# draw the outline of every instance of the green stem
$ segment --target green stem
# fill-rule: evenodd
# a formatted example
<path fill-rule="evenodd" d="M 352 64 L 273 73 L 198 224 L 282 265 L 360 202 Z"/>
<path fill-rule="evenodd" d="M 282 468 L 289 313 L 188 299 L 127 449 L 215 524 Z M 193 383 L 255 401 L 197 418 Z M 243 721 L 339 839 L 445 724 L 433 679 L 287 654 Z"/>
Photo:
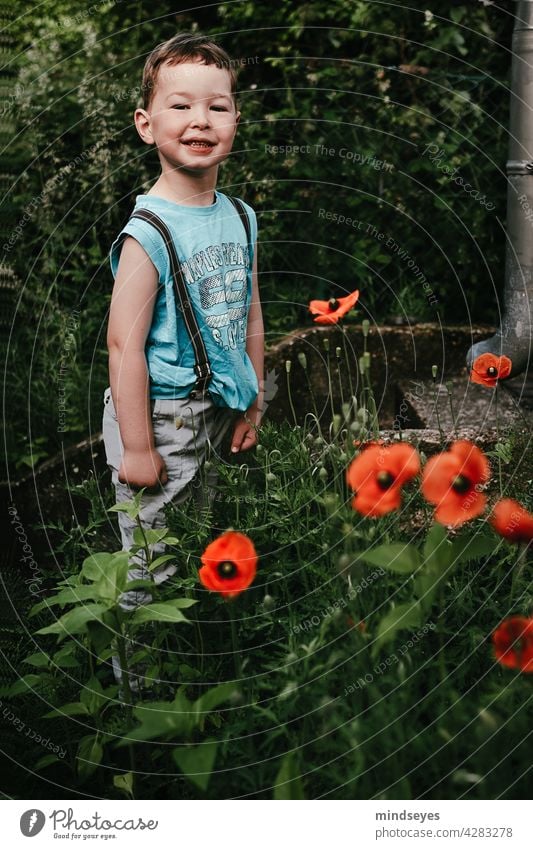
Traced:
<path fill-rule="evenodd" d="M 328 384 L 328 394 L 330 405 L 332 421 L 335 413 L 334 408 L 333 395 L 332 388 L 331 371 L 329 351 L 329 347 L 325 349 L 326 359 L 326 365 Z"/>
<path fill-rule="evenodd" d="M 121 679 L 125 697 L 125 701 L 128 706 L 128 711 L 131 715 L 132 693 L 130 685 L 129 670 L 127 662 L 126 643 L 126 639 L 122 632 L 117 638 L 117 648 L 121 669 Z"/>
<path fill-rule="evenodd" d="M 297 426 L 297 419 L 292 397 L 291 388 L 290 375 L 290 371 L 286 370 L 287 382 L 287 390 L 289 403 L 295 426 Z"/>
<path fill-rule="evenodd" d="M 439 411 L 439 405 L 436 380 L 434 376 L 433 380 L 434 392 L 434 400 L 436 413 L 437 421 L 441 444 L 444 442 L 444 436 L 441 425 Z"/>
<path fill-rule="evenodd" d="M 448 385 L 447 389 L 451 415 L 452 420 L 452 424 L 455 438 L 458 439 L 457 424 L 457 417 L 456 419 L 453 403 L 452 393 Z"/>
<path fill-rule="evenodd" d="M 234 666 L 234 669 L 236 681 L 239 681 L 242 677 L 242 661 L 241 654 L 238 648 L 238 643 L 235 619 L 231 614 L 229 604 L 228 607 L 228 615 L 230 623 L 231 631 L 232 650 Z"/>
<path fill-rule="evenodd" d="M 503 495 L 502 470 L 502 466 L 501 457 L 499 451 L 500 434 L 499 433 L 499 422 L 498 387 L 498 383 L 496 383 L 495 392 L 495 407 L 496 429 L 496 450 L 498 465 L 498 473 L 500 497 L 504 496 Z"/>
<path fill-rule="evenodd" d="M 527 562 L 527 556 L 529 548 L 529 543 L 520 543 L 519 550 L 515 566 L 512 573 L 511 588 L 511 593 L 509 602 L 510 606 L 513 602 L 516 588 L 519 583 L 521 577 Z"/>
<path fill-rule="evenodd" d="M 346 366 L 348 373 L 350 392 L 350 396 L 354 397 L 355 394 L 353 386 L 352 376 L 349 357 L 348 356 L 347 340 L 346 333 L 346 328 L 340 322 L 339 324 L 341 329 Z M 366 346 L 366 339 L 365 344 Z"/>

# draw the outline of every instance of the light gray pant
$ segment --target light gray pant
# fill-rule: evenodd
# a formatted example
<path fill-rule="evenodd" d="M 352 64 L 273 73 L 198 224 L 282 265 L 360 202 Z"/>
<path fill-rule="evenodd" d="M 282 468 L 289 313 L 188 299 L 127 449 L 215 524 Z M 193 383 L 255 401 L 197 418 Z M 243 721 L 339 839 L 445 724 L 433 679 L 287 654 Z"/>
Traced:
<path fill-rule="evenodd" d="M 152 418 L 155 447 L 166 463 L 168 480 L 160 489 L 143 495 L 140 519 L 145 528 L 160 528 L 166 526 L 164 508 L 167 503 L 178 505 L 193 496 L 203 515 L 214 497 L 213 487 L 216 482 L 216 470 L 202 475 L 202 467 L 206 456 L 214 456 L 226 432 L 237 415 L 235 411 L 216 406 L 206 392 L 193 398 L 164 400 L 158 399 L 152 402 Z M 123 449 L 117 418 L 109 387 L 104 394 L 103 435 L 107 462 L 111 470 L 117 503 L 132 499 L 136 493 L 127 485 L 119 482 L 118 475 Z M 128 550 L 133 543 L 133 534 L 136 524 L 125 512 L 118 512 L 118 517 L 123 549 Z M 119 604 L 128 611 L 151 601 L 150 593 L 141 590 L 124 593 Z M 128 572 L 129 581 L 148 578 L 144 552 L 140 551 L 131 558 L 137 565 Z M 152 573 L 153 580 L 158 584 L 174 574 L 177 568 L 173 561 L 168 561 Z M 153 558 L 164 552 L 164 543 L 152 546 Z"/>

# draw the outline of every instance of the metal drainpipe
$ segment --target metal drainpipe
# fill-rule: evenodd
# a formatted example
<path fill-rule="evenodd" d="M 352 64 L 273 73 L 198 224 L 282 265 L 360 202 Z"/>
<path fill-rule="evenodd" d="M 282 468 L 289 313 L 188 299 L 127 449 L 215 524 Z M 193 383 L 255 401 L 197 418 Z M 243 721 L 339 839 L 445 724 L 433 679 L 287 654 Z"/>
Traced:
<path fill-rule="evenodd" d="M 511 378 L 529 369 L 532 359 L 533 319 L 533 0 L 519 0 L 516 15 L 512 41 L 511 87 L 509 141 L 507 168 L 507 234 L 504 295 L 504 312 L 500 327 L 494 336 L 472 346 L 467 355 L 468 369 L 480 354 L 489 353 L 508 356 L 512 362 Z"/>

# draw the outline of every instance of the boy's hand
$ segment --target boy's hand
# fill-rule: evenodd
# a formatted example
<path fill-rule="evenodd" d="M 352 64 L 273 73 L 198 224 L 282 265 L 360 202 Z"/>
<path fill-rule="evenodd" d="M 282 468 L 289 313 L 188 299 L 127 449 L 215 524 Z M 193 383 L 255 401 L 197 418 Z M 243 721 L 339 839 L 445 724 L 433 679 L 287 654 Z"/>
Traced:
<path fill-rule="evenodd" d="M 254 447 L 257 443 L 257 428 L 244 416 L 239 416 L 236 421 L 234 428 L 231 448 L 231 452 L 235 453 L 248 450 Z"/>
<path fill-rule="evenodd" d="M 119 481 L 128 485 L 135 490 L 145 487 L 149 489 L 155 489 L 166 483 L 168 478 L 165 462 L 157 450 L 153 449 L 142 451 L 124 450 L 123 457 L 118 476 Z"/>

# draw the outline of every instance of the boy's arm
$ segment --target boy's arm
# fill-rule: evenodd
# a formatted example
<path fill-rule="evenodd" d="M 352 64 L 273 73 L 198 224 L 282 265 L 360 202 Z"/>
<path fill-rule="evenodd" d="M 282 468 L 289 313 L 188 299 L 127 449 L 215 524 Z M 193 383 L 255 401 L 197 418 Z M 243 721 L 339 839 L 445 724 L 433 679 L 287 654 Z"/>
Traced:
<path fill-rule="evenodd" d="M 164 461 L 155 449 L 149 395 L 149 382 L 145 351 L 145 345 L 152 319 L 158 284 L 158 273 L 142 247 L 134 238 L 128 237 L 124 240 L 112 295 L 107 338 L 109 357 L 110 386 L 117 415 L 124 452 L 119 473 L 119 480 L 133 487 L 155 487 L 167 479 Z"/>
<path fill-rule="evenodd" d="M 248 316 L 247 327 L 246 350 L 255 370 L 259 387 L 259 392 L 256 399 L 243 416 L 237 419 L 234 430 L 231 449 L 233 453 L 250 449 L 257 443 L 257 428 L 260 426 L 263 408 L 264 382 L 264 326 L 258 284 L 257 259 L 257 243 L 254 252 L 254 261 L 252 273 L 252 294 Z"/>

